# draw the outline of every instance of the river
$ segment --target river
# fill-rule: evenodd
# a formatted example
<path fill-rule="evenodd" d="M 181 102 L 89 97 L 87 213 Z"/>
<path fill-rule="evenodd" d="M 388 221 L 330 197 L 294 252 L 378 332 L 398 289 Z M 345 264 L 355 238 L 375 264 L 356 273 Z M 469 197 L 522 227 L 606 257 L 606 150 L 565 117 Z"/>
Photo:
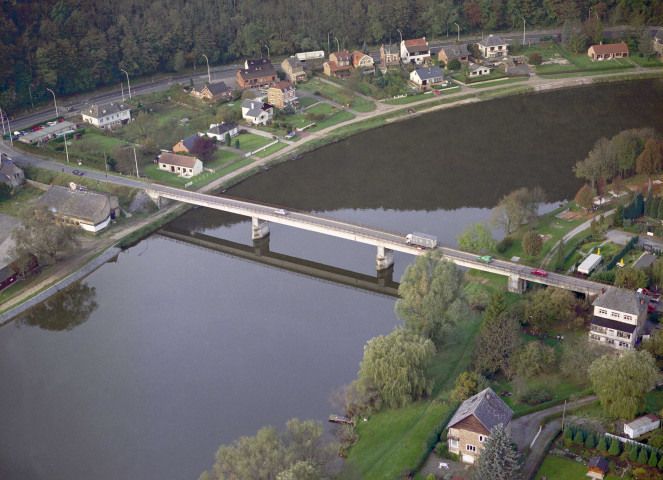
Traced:
<path fill-rule="evenodd" d="M 392 310 L 396 299 L 198 247 L 156 234 L 125 251 L 73 288 L 0 329 L 0 479 L 60 480 L 137 478 L 148 479 L 194 479 L 212 465 L 215 448 L 242 435 L 253 435 L 264 425 L 282 426 L 289 417 L 324 419 L 334 411 L 328 400 L 331 392 L 355 378 L 367 339 L 391 332 L 398 322 Z M 663 102 L 663 83 L 659 80 L 608 85 L 502 99 L 438 112 L 377 129 L 324 148 L 245 181 L 228 193 L 399 231 L 426 230 L 451 243 L 468 223 L 486 220 L 498 199 L 514 187 L 539 185 L 546 190 L 550 206 L 573 195 L 580 184 L 569 168 L 585 156 L 595 140 L 630 127 L 653 126 L 663 131 L 660 113 Z M 375 248 L 272 224 L 269 245 L 270 251 L 335 267 L 375 277 Z M 250 246 L 250 221 L 219 212 L 196 208 L 170 225 L 171 230 L 204 234 Z M 397 281 L 413 258 L 396 253 L 393 278 Z"/>

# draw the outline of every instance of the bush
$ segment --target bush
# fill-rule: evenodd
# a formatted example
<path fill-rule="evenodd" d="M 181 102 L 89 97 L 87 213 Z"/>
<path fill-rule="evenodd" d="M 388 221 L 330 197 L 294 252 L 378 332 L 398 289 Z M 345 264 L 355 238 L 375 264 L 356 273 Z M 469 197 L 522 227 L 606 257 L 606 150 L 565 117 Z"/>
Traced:
<path fill-rule="evenodd" d="M 523 237 L 522 242 L 522 246 L 524 253 L 532 257 L 538 256 L 541 252 L 543 246 L 543 242 L 541 236 L 537 232 L 533 230 L 529 230 Z"/>
<path fill-rule="evenodd" d="M 448 62 L 447 67 L 450 70 L 459 70 L 461 67 L 460 61 L 457 59 L 453 59 Z"/>
<path fill-rule="evenodd" d="M 632 220 L 630 219 L 624 219 L 623 222 L 623 226 L 624 228 L 631 227 L 632 223 Z"/>
<path fill-rule="evenodd" d="M 651 446 L 655 448 L 659 449 L 663 448 L 663 435 L 654 435 L 649 439 L 647 443 Z"/>
<path fill-rule="evenodd" d="M 531 65 L 540 65 L 542 62 L 542 57 L 540 53 L 538 52 L 533 52 L 529 54 L 528 60 Z"/>
<path fill-rule="evenodd" d="M 579 445 L 583 445 L 584 443 L 584 438 L 582 430 L 579 429 L 575 435 L 573 441 L 574 444 Z"/>
<path fill-rule="evenodd" d="M 496 249 L 499 253 L 505 253 L 513 244 L 513 240 L 512 238 L 508 236 L 504 238 L 497 244 Z"/>
<path fill-rule="evenodd" d="M 591 280 L 595 280 L 608 283 L 614 283 L 615 281 L 616 274 L 615 270 L 601 270 L 595 272 L 589 277 Z"/>
<path fill-rule="evenodd" d="M 611 440 L 611 444 L 608 453 L 613 456 L 617 456 L 620 454 L 621 450 L 621 446 L 619 441 L 615 438 L 614 438 L 612 439 Z"/>
<path fill-rule="evenodd" d="M 594 448 L 596 444 L 595 441 L 595 439 L 593 433 L 589 432 L 585 441 L 584 445 L 588 448 Z"/>
<path fill-rule="evenodd" d="M 598 443 L 597 448 L 598 450 L 602 452 L 606 452 L 608 449 L 608 443 L 605 436 L 601 436 Z"/>

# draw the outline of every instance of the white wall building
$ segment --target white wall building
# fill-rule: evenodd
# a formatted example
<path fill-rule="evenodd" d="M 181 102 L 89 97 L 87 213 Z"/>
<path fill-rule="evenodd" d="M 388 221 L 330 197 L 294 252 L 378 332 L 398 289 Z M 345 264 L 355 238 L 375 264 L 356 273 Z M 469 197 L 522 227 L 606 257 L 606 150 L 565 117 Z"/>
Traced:
<path fill-rule="evenodd" d="M 101 105 L 94 105 L 81 111 L 83 121 L 88 123 L 98 128 L 103 129 L 109 128 L 113 129 L 131 122 L 130 107 L 120 102 L 110 102 L 112 103 Z"/>
<path fill-rule="evenodd" d="M 613 287 L 609 287 L 607 291 L 600 295 L 593 303 L 594 313 L 590 322 L 589 341 L 600 343 L 616 349 L 630 349 L 634 347 L 640 330 L 646 319 L 650 297 L 633 291 Z"/>

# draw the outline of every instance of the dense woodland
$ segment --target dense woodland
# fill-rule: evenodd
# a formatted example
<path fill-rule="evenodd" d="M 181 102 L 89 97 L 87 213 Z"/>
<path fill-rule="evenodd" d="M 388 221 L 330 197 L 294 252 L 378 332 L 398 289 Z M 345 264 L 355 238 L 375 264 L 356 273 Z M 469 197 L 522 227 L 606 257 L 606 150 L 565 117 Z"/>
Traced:
<path fill-rule="evenodd" d="M 566 19 L 582 19 L 595 12 L 604 24 L 660 24 L 663 13 L 663 0 L 309 0 L 160 0 L 145 2 L 132 0 L 3 0 L 0 19 L 0 107 L 10 111 L 30 103 L 30 92 L 35 100 L 47 97 L 46 86 L 64 95 L 93 89 L 98 86 L 115 83 L 123 78 L 121 67 L 133 76 L 165 71 L 178 71 L 203 60 L 202 53 L 206 54 L 212 64 L 226 63 L 242 57 L 259 56 L 266 43 L 272 55 L 327 48 L 328 33 L 347 48 L 399 39 L 398 28 L 405 37 L 422 36 L 439 37 L 455 30 L 454 22 L 458 23 L 463 33 L 519 28 L 522 15 L 530 27 L 560 25 Z"/>

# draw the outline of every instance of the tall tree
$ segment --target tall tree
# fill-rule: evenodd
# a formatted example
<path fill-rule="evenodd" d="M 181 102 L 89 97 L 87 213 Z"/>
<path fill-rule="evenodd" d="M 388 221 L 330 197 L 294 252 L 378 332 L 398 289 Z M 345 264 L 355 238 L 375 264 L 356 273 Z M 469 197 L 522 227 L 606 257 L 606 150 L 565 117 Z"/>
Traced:
<path fill-rule="evenodd" d="M 501 228 L 507 235 L 513 232 L 519 226 L 528 222 L 530 218 L 535 217 L 538 213 L 539 204 L 545 200 L 545 195 L 543 191 L 539 186 L 531 190 L 524 187 L 513 191 L 506 195 L 500 200 L 491 217 L 491 225 Z"/>
<path fill-rule="evenodd" d="M 516 318 L 503 314 L 496 318 L 484 323 L 475 343 L 475 365 L 478 371 L 487 375 L 490 375 L 500 370 L 506 372 L 509 376 L 512 372 L 509 368 L 513 355 L 519 348 L 522 343 L 522 330 L 519 322 Z"/>
<path fill-rule="evenodd" d="M 518 463 L 518 459 L 519 455 L 514 447 L 509 431 L 505 428 L 503 424 L 499 424 L 491 429 L 490 434 L 484 441 L 483 448 L 477 461 L 476 469 L 473 476 L 473 480 L 518 480 L 520 477 L 520 467 Z"/>
<path fill-rule="evenodd" d="M 506 298 L 503 292 L 498 290 L 491 294 L 488 304 L 483 314 L 484 321 L 489 321 L 494 319 L 506 312 L 507 310 Z"/>
<path fill-rule="evenodd" d="M 522 246 L 524 253 L 532 257 L 537 257 L 541 252 L 543 245 L 543 241 L 541 237 L 537 232 L 533 230 L 529 230 L 524 234 L 522 241 Z"/>
<path fill-rule="evenodd" d="M 640 155 L 636 158 L 636 171 L 641 174 L 645 174 L 648 178 L 660 172 L 662 165 L 662 156 L 659 142 L 652 138 L 648 138 L 645 144 L 644 149 Z"/>
<path fill-rule="evenodd" d="M 454 387 L 450 393 L 450 400 L 453 402 L 462 402 L 488 387 L 489 387 L 488 381 L 482 376 L 474 372 L 462 372 L 456 379 Z"/>
<path fill-rule="evenodd" d="M 471 226 L 466 226 L 463 233 L 457 239 L 458 244 L 461 249 L 479 253 L 492 251 L 496 248 L 496 243 L 492 235 L 492 232 L 489 226 L 482 222 L 478 222 Z"/>

